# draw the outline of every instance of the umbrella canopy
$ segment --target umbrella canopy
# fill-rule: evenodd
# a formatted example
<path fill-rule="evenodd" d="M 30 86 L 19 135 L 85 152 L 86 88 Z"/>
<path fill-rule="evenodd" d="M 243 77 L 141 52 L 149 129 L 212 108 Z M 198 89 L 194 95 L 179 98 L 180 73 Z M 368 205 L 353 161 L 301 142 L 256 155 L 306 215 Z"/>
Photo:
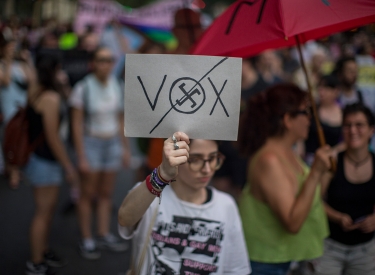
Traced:
<path fill-rule="evenodd" d="M 192 54 L 246 57 L 257 54 L 266 49 L 291 46 L 297 44 L 296 36 L 301 43 L 355 27 L 375 22 L 375 0 L 239 0 L 233 4 L 219 17 L 213 23 L 193 48 L 191 52 Z"/>

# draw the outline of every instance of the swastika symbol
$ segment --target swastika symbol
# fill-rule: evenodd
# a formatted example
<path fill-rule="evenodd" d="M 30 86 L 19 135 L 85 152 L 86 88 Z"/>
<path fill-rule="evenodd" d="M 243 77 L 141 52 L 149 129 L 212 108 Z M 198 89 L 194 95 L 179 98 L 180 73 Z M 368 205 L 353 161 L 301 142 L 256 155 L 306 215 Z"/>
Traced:
<path fill-rule="evenodd" d="M 205 92 L 202 86 L 199 82 L 192 78 L 188 77 L 184 77 L 178 79 L 174 81 L 171 87 L 169 97 L 172 108 L 178 112 L 188 114 L 192 114 L 196 112 L 202 106 L 206 99 Z"/>

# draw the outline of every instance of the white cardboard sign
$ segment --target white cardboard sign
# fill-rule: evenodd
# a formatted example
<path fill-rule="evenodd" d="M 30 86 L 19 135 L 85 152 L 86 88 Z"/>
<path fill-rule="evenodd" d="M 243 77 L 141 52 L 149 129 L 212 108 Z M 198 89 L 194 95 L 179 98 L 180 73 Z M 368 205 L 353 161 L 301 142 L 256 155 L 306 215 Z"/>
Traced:
<path fill-rule="evenodd" d="M 212 56 L 167 55 L 126 54 L 125 81 L 125 135 L 129 137 L 150 137 L 167 138 L 177 131 L 185 132 L 191 139 L 233 140 L 237 140 L 241 91 L 241 58 L 216 57 Z"/>

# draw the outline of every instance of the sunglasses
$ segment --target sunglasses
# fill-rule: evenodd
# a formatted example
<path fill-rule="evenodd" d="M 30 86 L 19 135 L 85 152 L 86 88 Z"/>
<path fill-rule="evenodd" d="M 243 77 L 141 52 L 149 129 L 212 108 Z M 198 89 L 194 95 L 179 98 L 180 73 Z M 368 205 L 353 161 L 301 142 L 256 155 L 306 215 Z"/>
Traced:
<path fill-rule="evenodd" d="M 302 110 L 299 110 L 291 112 L 291 115 L 294 116 L 303 115 L 307 116 L 311 116 L 311 112 L 310 109 L 306 109 Z"/>
<path fill-rule="evenodd" d="M 100 63 L 112 63 L 114 62 L 114 58 L 98 58 L 94 60 L 97 62 Z"/>

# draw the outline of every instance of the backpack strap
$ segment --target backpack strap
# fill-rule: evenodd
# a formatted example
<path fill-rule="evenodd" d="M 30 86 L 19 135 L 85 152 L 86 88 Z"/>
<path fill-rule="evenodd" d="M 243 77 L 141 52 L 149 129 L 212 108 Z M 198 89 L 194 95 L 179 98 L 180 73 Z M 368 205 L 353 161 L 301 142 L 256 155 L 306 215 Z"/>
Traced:
<path fill-rule="evenodd" d="M 89 117 L 89 110 L 90 106 L 89 95 L 89 84 L 86 76 L 83 80 L 83 93 L 82 97 L 83 101 L 84 122 L 86 122 L 89 124 L 90 124 Z"/>
<path fill-rule="evenodd" d="M 359 103 L 363 104 L 364 103 L 363 96 L 362 92 L 359 90 L 356 91 L 357 93 Z"/>

